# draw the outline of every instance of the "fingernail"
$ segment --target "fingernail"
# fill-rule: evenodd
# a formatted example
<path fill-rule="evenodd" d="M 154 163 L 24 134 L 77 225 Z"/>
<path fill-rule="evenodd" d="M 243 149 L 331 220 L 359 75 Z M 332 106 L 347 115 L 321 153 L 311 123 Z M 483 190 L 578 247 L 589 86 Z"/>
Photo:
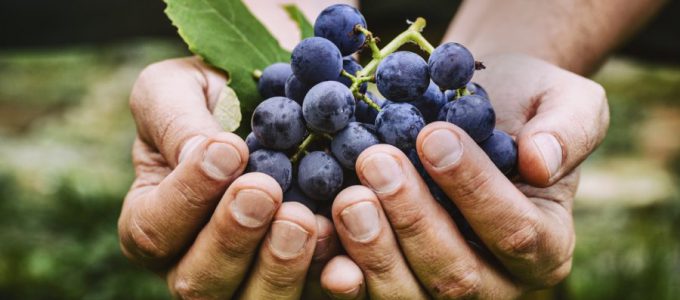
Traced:
<path fill-rule="evenodd" d="M 241 160 L 239 152 L 235 148 L 228 144 L 219 142 L 214 142 L 208 146 L 207 150 L 206 150 L 202 165 L 203 170 L 210 176 L 217 180 L 222 180 L 226 179 L 236 172 L 241 164 Z"/>
<path fill-rule="evenodd" d="M 341 213 L 341 217 L 343 224 L 350 234 L 350 236 L 353 240 L 364 243 L 370 241 L 377 236 L 380 230 L 379 218 L 377 209 L 373 203 L 367 201 L 363 201 L 352 205 L 344 209 Z"/>
<path fill-rule="evenodd" d="M 384 193 L 392 191 L 400 185 L 402 181 L 402 170 L 399 164 L 395 159 L 395 158 L 387 154 L 381 153 L 376 153 L 371 155 L 362 162 L 362 173 L 364 177 L 368 182 L 368 185 L 375 191 L 379 193 Z"/>
<path fill-rule="evenodd" d="M 533 141 L 536 146 L 541 154 L 545 165 L 548 169 L 550 178 L 556 174 L 562 163 L 562 149 L 561 145 L 557 139 L 552 134 L 546 133 L 538 133 L 533 136 Z"/>
<path fill-rule="evenodd" d="M 275 208 L 275 203 L 269 195 L 261 191 L 252 189 L 240 190 L 231 204 L 231 209 L 232 215 L 237 222 L 243 226 L 251 228 L 256 228 L 261 226 L 267 222 L 273 215 Z"/>
<path fill-rule="evenodd" d="M 206 137 L 200 135 L 198 136 L 193 137 L 186 141 L 180 152 L 180 154 L 178 158 L 178 164 L 182 162 L 185 158 L 195 150 L 197 146 L 203 142 L 206 138 Z"/>
<path fill-rule="evenodd" d="M 423 142 L 422 150 L 426 160 L 433 166 L 436 168 L 443 168 L 454 164 L 459 160 L 462 155 L 462 151 L 463 147 L 459 138 L 456 134 L 449 130 L 445 129 L 438 129 L 429 134 Z"/>
<path fill-rule="evenodd" d="M 309 238 L 310 234 L 303 228 L 299 225 L 289 221 L 281 220 L 273 222 L 270 235 L 270 246 L 273 254 L 282 259 L 288 259 L 296 257 L 301 254 Z"/>

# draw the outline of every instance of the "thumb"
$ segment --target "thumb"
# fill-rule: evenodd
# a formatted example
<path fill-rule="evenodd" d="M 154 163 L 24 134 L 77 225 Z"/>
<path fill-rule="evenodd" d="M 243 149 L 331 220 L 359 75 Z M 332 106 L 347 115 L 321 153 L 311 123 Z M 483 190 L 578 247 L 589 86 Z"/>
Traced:
<path fill-rule="evenodd" d="M 518 148 L 518 165 L 520 174 L 525 181 L 536 186 L 549 186 L 568 174 L 595 150 L 605 136 L 609 122 L 609 114 L 605 91 L 599 84 L 584 78 L 573 78 L 574 82 L 564 86 L 570 87 L 565 90 L 550 89 L 539 98 L 536 113 L 525 125 L 519 133 L 517 138 Z"/>
<path fill-rule="evenodd" d="M 211 98 L 216 98 L 220 91 L 226 83 L 224 76 L 211 69 L 195 58 L 184 58 L 160 62 L 149 66 L 141 73 L 134 86 L 130 99 L 130 105 L 137 127 L 140 138 L 160 153 L 172 168 L 176 167 L 180 159 L 185 156 L 206 137 L 212 136 L 223 131 L 208 109 Z"/>

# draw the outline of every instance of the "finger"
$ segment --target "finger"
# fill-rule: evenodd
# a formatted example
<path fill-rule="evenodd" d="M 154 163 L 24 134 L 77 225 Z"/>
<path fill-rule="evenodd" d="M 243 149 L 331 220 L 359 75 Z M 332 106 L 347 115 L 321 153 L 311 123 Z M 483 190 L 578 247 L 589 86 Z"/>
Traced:
<path fill-rule="evenodd" d="M 433 198 L 424 182 L 406 156 L 397 148 L 386 145 L 377 145 L 364 150 L 357 160 L 357 170 L 362 183 L 371 188 L 378 198 L 412 270 L 430 294 L 436 298 L 494 298 L 494 293 L 500 292 L 510 295 L 516 295 L 518 291 L 516 286 L 487 265 L 469 246 L 445 210 Z"/>
<path fill-rule="evenodd" d="M 388 222 L 383 213 L 378 200 L 373 192 L 362 186 L 351 186 L 339 193 L 333 203 L 332 213 L 338 235 L 348 254 L 364 272 L 367 285 L 367 292 L 371 298 L 384 299 L 402 298 L 407 299 L 427 299 L 427 294 L 420 286 L 416 278 L 409 268 L 407 263 L 399 248 L 398 244 Z"/>
<path fill-rule="evenodd" d="M 124 203 L 118 225 L 122 249 L 126 255 L 136 262 L 154 269 L 164 267 L 186 248 L 206 222 L 227 186 L 244 170 L 248 156 L 247 147 L 238 136 L 228 133 L 222 133 L 204 141 L 174 170 L 156 186 L 145 186 L 141 179 L 135 183 Z M 138 172 L 145 172 L 144 167 L 139 167 Z"/>
<path fill-rule="evenodd" d="M 313 257 L 313 263 L 316 264 L 323 265 L 340 252 L 340 247 L 333 222 L 324 216 L 319 215 L 315 215 L 317 226 L 317 237 L 315 249 Z"/>
<path fill-rule="evenodd" d="M 332 299 L 345 300 L 357 300 L 366 298 L 366 292 L 364 278 L 360 268 L 348 257 L 344 255 L 333 257 L 325 266 L 321 275 L 321 285 L 326 292 Z"/>
<path fill-rule="evenodd" d="M 327 262 L 339 254 L 341 250 L 341 246 L 337 238 L 333 224 L 328 218 L 320 215 L 315 215 L 317 224 L 317 238 L 311 265 L 308 271 L 307 278 L 303 293 L 303 299 L 315 299 L 324 294 L 320 280 L 321 273 Z"/>
<path fill-rule="evenodd" d="M 595 82 L 573 75 L 572 82 L 565 85 L 572 87 L 578 87 L 562 90 L 550 89 L 539 99 L 535 114 L 525 125 L 519 133 L 517 139 L 518 145 L 519 171 L 525 181 L 536 186 L 549 186 L 568 174 L 596 149 L 603 139 L 606 133 L 609 121 L 608 107 L 604 89 Z"/>
<path fill-rule="evenodd" d="M 304 285 L 306 274 L 311 262 L 314 251 L 317 234 L 316 217 L 303 205 L 296 202 L 287 202 L 282 205 L 277 214 L 269 232 L 260 249 L 257 261 L 251 274 L 245 283 L 240 299 L 299 299 Z"/>
<path fill-rule="evenodd" d="M 570 213 L 559 202 L 535 200 L 541 208 L 528 199 L 500 172 L 476 143 L 459 128 L 451 124 L 443 122 L 436 122 L 425 127 L 418 136 L 417 148 L 424 167 L 434 180 L 455 203 L 480 238 L 511 272 L 525 282 L 536 284 L 550 284 L 558 282 L 568 274 L 573 250 L 574 238 Z"/>
<path fill-rule="evenodd" d="M 227 299 L 231 297 L 248 271 L 256 249 L 265 235 L 276 210 L 280 206 L 282 199 L 282 193 L 280 187 L 274 179 L 262 173 L 248 173 L 236 179 L 223 196 L 212 217 L 208 223 L 202 230 L 188 251 L 168 275 L 168 283 L 173 294 L 180 299 Z"/>
<path fill-rule="evenodd" d="M 140 74 L 133 88 L 130 98 L 130 105 L 141 139 L 159 151 L 171 167 L 175 168 L 180 158 L 180 153 L 190 139 L 199 136 L 210 136 L 222 131 L 219 125 L 212 117 L 208 107 L 210 102 L 214 102 L 220 91 L 226 83 L 224 76 L 209 68 L 196 58 L 186 58 L 163 61 L 149 66 Z"/>

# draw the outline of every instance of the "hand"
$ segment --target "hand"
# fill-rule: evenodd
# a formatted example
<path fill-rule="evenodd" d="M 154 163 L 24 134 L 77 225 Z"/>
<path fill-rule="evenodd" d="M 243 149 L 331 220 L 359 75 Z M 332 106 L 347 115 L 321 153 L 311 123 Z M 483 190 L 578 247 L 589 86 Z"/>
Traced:
<path fill-rule="evenodd" d="M 489 299 L 514 298 L 529 290 L 552 286 L 564 279 L 570 272 L 575 239 L 571 211 L 579 176 L 577 166 L 594 150 L 604 137 L 608 124 L 608 107 L 603 89 L 595 83 L 542 61 L 519 55 L 504 55 L 486 59 L 487 70 L 479 72 L 476 80 L 488 90 L 497 114 L 497 126 L 517 138 L 519 153 L 519 171 L 522 181 L 512 182 L 499 171 L 471 138 L 454 125 L 442 122 L 430 124 L 420 132 L 417 143 L 417 150 L 426 170 L 461 211 L 476 233 L 494 257 L 485 257 L 468 244 L 446 211 L 434 200 L 423 181 L 405 155 L 394 147 L 383 145 L 373 146 L 362 153 L 357 162 L 357 172 L 364 186 L 355 186 L 342 191 L 335 200 L 332 213 L 337 232 L 349 256 L 363 272 L 368 296 L 378 298 L 458 298 L 467 297 Z"/>
<path fill-rule="evenodd" d="M 139 132 L 133 147 L 133 161 L 136 172 L 136 178 L 124 202 L 118 226 L 122 251 L 130 259 L 165 277 L 171 292 L 178 298 L 228 298 L 235 295 L 248 299 L 282 298 L 291 299 L 300 297 L 310 265 L 318 274 L 308 274 L 318 282 L 321 266 L 335 254 L 338 248 L 332 223 L 324 217 L 313 215 L 306 207 L 294 202 L 282 203 L 282 192 L 275 179 L 260 173 L 242 174 L 248 160 L 248 149 L 242 139 L 233 134 L 223 132 L 210 113 L 226 81 L 223 75 L 209 68 L 197 58 L 171 60 L 155 64 L 143 70 L 133 89 L 130 104 Z"/>

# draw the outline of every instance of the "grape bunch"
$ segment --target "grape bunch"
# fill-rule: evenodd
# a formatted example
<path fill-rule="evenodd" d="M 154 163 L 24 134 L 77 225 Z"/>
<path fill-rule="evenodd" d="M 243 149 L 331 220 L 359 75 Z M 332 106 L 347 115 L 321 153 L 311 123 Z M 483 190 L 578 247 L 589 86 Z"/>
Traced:
<path fill-rule="evenodd" d="M 425 22 L 420 18 L 405 32 L 382 49 L 377 48 L 377 40 L 367 28 L 366 20 L 355 7 L 339 4 L 330 6 L 321 12 L 314 24 L 314 36 L 301 41 L 292 51 L 290 63 L 278 62 L 267 67 L 260 74 L 257 87 L 264 100 L 256 107 L 251 119 L 251 132 L 246 139 L 250 154 L 247 172 L 261 172 L 272 176 L 281 186 L 285 194 L 283 199 L 301 202 L 314 211 L 329 206 L 336 194 L 345 186 L 358 183 L 354 169 L 358 155 L 368 147 L 381 143 L 393 145 L 403 151 L 414 164 L 438 201 L 457 219 L 463 219 L 460 213 L 424 170 L 414 149 L 418 133 L 426 124 L 436 121 L 450 122 L 463 129 L 487 154 L 500 171 L 509 176 L 514 176 L 517 162 L 517 145 L 508 134 L 495 128 L 495 112 L 483 87 L 471 81 L 475 71 L 484 68 L 462 44 L 447 43 L 434 48 L 419 34 Z M 427 62 L 417 53 L 396 50 L 402 43 L 413 42 L 430 54 Z M 351 56 L 362 49 L 371 49 L 373 60 L 363 67 Z M 368 83 L 375 83 L 376 91 L 368 91 Z"/>

